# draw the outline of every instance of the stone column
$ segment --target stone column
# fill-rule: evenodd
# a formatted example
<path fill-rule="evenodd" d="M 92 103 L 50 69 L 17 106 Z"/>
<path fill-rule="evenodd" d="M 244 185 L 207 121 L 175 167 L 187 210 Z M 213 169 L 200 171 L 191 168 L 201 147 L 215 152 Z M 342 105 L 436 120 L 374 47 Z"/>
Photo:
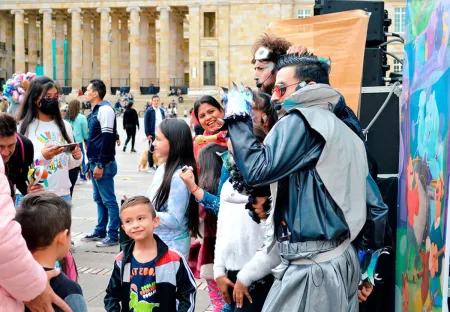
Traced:
<path fill-rule="evenodd" d="M 294 1 L 292 0 L 281 0 L 280 6 L 280 10 L 281 16 L 280 15 L 281 20 L 294 18 L 293 17 L 293 7 Z"/>
<path fill-rule="evenodd" d="M 28 17 L 28 71 L 31 72 L 35 72 L 36 70 L 37 61 L 38 41 L 37 22 L 36 15 L 32 14 L 29 14 Z"/>
<path fill-rule="evenodd" d="M 178 49 L 177 40 L 177 25 L 179 17 L 177 11 L 173 11 L 169 13 L 169 33 L 168 31 L 169 39 L 169 48 L 166 52 L 169 56 L 169 73 L 170 85 L 174 85 L 174 78 L 177 78 L 176 74 L 177 60 L 177 47 Z M 161 29 L 160 32 L 161 34 Z"/>
<path fill-rule="evenodd" d="M 190 89 L 196 89 L 200 88 L 200 70 L 202 70 L 200 62 L 200 4 L 197 2 L 189 5 L 189 59 Z"/>
<path fill-rule="evenodd" d="M 5 17 L 6 31 L 5 29 L 6 43 L 6 61 L 5 59 L 7 73 L 9 78 L 14 73 L 13 62 L 13 53 L 12 49 L 13 43 L 13 23 L 12 19 L 9 14 Z"/>
<path fill-rule="evenodd" d="M 64 43 L 65 39 L 64 26 L 66 23 L 66 17 L 62 14 L 56 14 L 55 32 L 56 42 L 56 78 L 61 87 L 64 86 L 65 71 L 64 52 Z"/>
<path fill-rule="evenodd" d="M 97 8 L 97 12 L 101 13 L 101 25 L 100 29 L 101 33 L 100 35 L 101 39 L 101 49 L 100 47 L 101 58 L 100 75 L 102 80 L 106 86 L 107 94 L 110 94 L 111 81 L 110 68 L 110 57 L 111 57 L 110 53 L 109 30 L 110 32 L 109 18 L 110 8 L 107 7 Z"/>
<path fill-rule="evenodd" d="M 120 85 L 121 87 L 126 85 L 126 81 L 129 79 L 130 59 L 129 55 L 128 24 L 128 17 L 123 15 L 120 21 L 120 51 L 121 55 L 120 62 Z"/>
<path fill-rule="evenodd" d="M 69 8 L 68 12 L 72 14 L 71 32 L 72 36 L 72 42 L 71 49 L 72 53 L 71 57 L 72 61 L 71 76 L 72 94 L 77 94 L 82 87 L 82 43 L 81 20 L 81 15 L 80 17 L 81 9 L 77 7 L 75 8 Z"/>
<path fill-rule="evenodd" d="M 169 20 L 169 13 L 171 10 L 170 6 L 158 6 L 156 10 L 160 12 L 160 46 L 159 69 L 160 89 L 162 93 L 166 92 L 170 86 L 169 69 L 170 60 L 169 55 L 170 50 L 169 43 L 169 29 L 170 25 Z"/>
<path fill-rule="evenodd" d="M 49 8 L 39 9 L 39 13 L 44 15 L 43 16 L 42 30 L 43 34 L 43 57 L 44 75 L 53 78 L 53 70 L 52 47 L 52 41 L 53 37 L 52 28 L 52 9 Z"/>
<path fill-rule="evenodd" d="M 119 79 L 120 77 L 120 43 L 119 20 L 119 14 L 117 12 L 110 14 L 112 15 L 111 20 L 111 41 L 112 39 L 111 46 L 111 79 L 112 87 L 120 87 Z"/>
<path fill-rule="evenodd" d="M 229 28 L 230 10 L 230 2 L 222 2 L 218 2 L 220 6 L 218 12 L 218 29 L 217 34 L 221 34 L 218 37 L 219 44 L 218 55 L 218 69 L 219 75 L 217 75 L 219 86 L 230 87 L 229 76 L 229 65 L 230 67 L 229 58 L 229 54 L 230 32 Z"/>
<path fill-rule="evenodd" d="M 141 82 L 141 86 L 148 86 L 149 84 L 148 79 L 145 78 L 150 78 L 148 70 L 148 62 L 149 32 L 149 17 L 148 13 L 142 13 L 140 16 L 139 34 L 140 36 L 139 48 L 140 47 L 139 55 L 140 77 L 143 82 Z"/>
<path fill-rule="evenodd" d="M 176 67 L 176 72 L 177 84 L 180 85 L 182 81 L 180 80 L 184 78 L 184 14 L 180 14 L 177 21 L 176 22 L 176 48 L 177 54 L 176 59 L 177 61 L 175 65 Z"/>
<path fill-rule="evenodd" d="M 155 21 L 154 17 L 152 17 L 149 23 L 148 28 L 148 77 L 154 79 L 158 77 L 157 73 L 156 56 L 156 45 L 157 47 L 156 38 L 156 32 Z"/>
<path fill-rule="evenodd" d="M 19 9 L 11 10 L 11 14 L 15 15 L 15 34 L 14 38 L 15 44 L 15 67 L 14 71 L 18 73 L 25 73 L 25 45 L 24 22 L 24 10 Z"/>
<path fill-rule="evenodd" d="M 84 13 L 83 16 L 83 60 L 82 81 L 82 85 L 87 87 L 88 81 L 93 78 L 92 67 L 92 35 L 91 20 L 92 18 L 90 14 Z"/>
<path fill-rule="evenodd" d="M 130 92 L 134 94 L 140 94 L 140 71 L 139 67 L 140 57 L 140 42 L 139 31 L 140 25 L 139 16 L 140 8 L 136 6 L 131 6 L 126 9 L 130 14 L 130 40 L 129 38 L 130 46 Z"/>
<path fill-rule="evenodd" d="M 101 35 L 100 23 L 100 19 L 96 16 L 94 19 L 94 23 L 93 36 L 94 36 L 93 43 L 94 47 L 93 48 L 93 78 L 99 79 L 100 77 L 100 65 L 101 59 L 100 55 L 101 41 L 100 35 Z"/>

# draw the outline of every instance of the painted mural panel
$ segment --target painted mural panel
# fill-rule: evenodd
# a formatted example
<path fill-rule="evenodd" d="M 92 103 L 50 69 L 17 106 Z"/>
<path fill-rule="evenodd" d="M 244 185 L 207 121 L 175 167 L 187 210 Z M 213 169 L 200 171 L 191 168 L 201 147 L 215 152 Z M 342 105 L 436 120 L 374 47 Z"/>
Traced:
<path fill-rule="evenodd" d="M 442 0 L 408 0 L 406 10 L 405 46 L 401 119 L 401 137 L 399 203 L 397 238 L 396 297 L 396 311 L 447 311 L 448 256 L 446 252 L 449 175 L 448 165 L 450 156 L 448 151 L 450 107 L 450 76 L 449 23 L 450 1 Z"/>

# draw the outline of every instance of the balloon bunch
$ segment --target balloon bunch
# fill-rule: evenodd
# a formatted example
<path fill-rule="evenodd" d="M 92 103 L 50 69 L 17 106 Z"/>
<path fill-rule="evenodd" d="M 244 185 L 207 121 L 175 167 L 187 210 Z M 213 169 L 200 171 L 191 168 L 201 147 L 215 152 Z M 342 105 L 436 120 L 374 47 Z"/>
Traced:
<path fill-rule="evenodd" d="M 8 79 L 3 86 L 3 91 L 2 95 L 8 98 L 11 104 L 19 104 L 23 99 L 24 95 L 30 84 L 32 79 L 37 75 L 34 73 L 29 72 L 25 74 L 24 73 L 18 74 L 17 73 L 13 74 L 12 78 Z"/>

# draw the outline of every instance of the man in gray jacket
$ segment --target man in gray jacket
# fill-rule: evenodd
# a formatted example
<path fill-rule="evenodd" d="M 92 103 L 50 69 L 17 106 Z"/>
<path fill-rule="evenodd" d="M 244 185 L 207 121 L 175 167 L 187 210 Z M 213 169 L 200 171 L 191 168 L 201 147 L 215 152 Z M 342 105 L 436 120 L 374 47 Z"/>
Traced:
<path fill-rule="evenodd" d="M 368 174 L 366 153 L 363 141 L 333 114 L 334 108 L 343 98 L 340 94 L 329 86 L 329 64 L 312 55 L 287 55 L 280 58 L 272 100 L 276 103 L 282 104 L 288 113 L 274 127 L 268 135 L 262 147 L 254 137 L 250 118 L 230 118 L 228 124 L 236 163 L 248 183 L 255 186 L 278 182 L 278 191 L 275 208 L 268 221 L 272 229 L 266 237 L 266 245 L 238 275 L 238 282 L 246 285 L 267 274 L 276 266 L 273 272 L 277 279 L 266 301 L 263 311 L 358 311 L 357 291 L 360 278 L 358 258 L 354 248 L 350 244 L 358 235 L 366 222 L 366 200 L 373 181 Z M 232 103 L 228 103 L 228 107 L 233 107 Z"/>

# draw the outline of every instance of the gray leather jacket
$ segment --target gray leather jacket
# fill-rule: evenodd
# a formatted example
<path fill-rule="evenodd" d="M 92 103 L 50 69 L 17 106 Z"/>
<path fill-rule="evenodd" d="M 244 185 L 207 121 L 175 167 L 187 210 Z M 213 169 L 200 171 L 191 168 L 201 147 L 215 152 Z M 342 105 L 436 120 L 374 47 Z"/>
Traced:
<path fill-rule="evenodd" d="M 277 123 L 266 138 L 263 147 L 253 135 L 251 121 L 229 120 L 228 126 L 233 148 L 235 162 L 249 185 L 256 186 L 266 185 L 278 181 L 278 188 L 274 219 L 275 235 L 279 242 L 287 230 L 290 234 L 289 243 L 322 240 L 341 240 L 349 237 L 349 230 L 341 210 L 328 193 L 315 168 L 317 162 L 324 147 L 325 141 L 316 131 L 312 129 L 300 114 L 294 110 L 290 112 Z M 365 248 L 379 248 L 383 246 L 385 227 L 387 216 L 387 207 L 383 202 L 375 181 L 368 175 L 366 198 L 368 211 L 366 224 L 356 241 L 365 241 Z"/>

